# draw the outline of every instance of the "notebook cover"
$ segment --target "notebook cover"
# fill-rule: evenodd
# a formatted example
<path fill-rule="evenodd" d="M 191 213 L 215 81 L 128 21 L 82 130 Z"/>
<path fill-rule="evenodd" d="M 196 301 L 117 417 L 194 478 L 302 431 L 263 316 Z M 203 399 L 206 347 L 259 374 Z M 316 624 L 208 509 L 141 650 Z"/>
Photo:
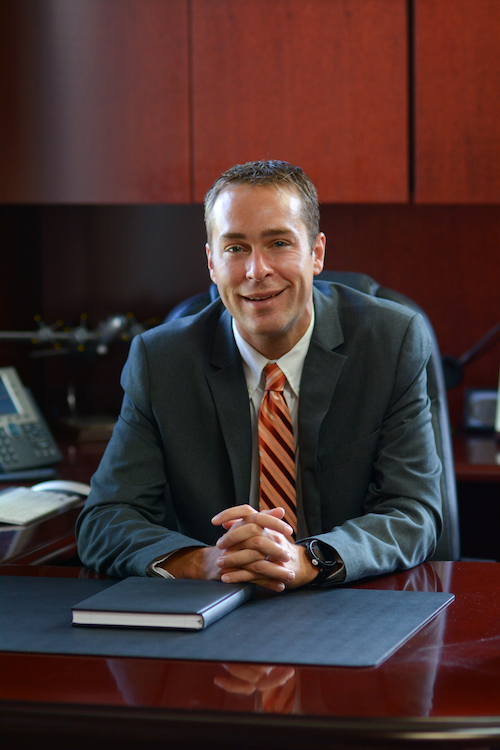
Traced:
<path fill-rule="evenodd" d="M 94 627 L 78 628 L 71 626 L 71 608 L 86 598 L 113 585 L 112 581 L 79 579 L 0 576 L 0 650 L 37 653 L 49 653 L 240 662 L 255 662 L 273 664 L 347 666 L 366 667 L 378 665 L 455 598 L 448 593 L 339 588 L 314 590 L 301 589 L 276 595 L 259 594 L 206 629 L 194 632 L 189 631 Z M 270 622 L 278 626 L 269 628 Z"/>

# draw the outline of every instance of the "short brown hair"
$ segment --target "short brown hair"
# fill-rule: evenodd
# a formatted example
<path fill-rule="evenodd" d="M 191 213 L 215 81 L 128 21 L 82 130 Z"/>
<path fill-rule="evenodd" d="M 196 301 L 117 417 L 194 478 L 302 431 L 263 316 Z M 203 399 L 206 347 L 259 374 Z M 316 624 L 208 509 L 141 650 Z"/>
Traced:
<path fill-rule="evenodd" d="M 208 242 L 211 242 L 212 222 L 212 215 L 215 202 L 224 189 L 232 183 L 240 183 L 255 186 L 269 185 L 294 187 L 298 192 L 302 205 L 303 220 L 306 226 L 312 248 L 319 232 L 319 206 L 316 188 L 301 168 L 284 161 L 274 160 L 249 162 L 242 165 L 235 165 L 221 175 L 207 193 L 205 197 L 205 222 Z"/>

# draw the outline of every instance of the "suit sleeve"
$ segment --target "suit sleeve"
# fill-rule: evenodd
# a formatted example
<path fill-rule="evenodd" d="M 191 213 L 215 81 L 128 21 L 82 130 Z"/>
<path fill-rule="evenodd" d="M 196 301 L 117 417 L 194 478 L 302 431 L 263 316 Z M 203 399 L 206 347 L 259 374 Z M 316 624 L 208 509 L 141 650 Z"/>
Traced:
<path fill-rule="evenodd" d="M 125 393 L 120 416 L 100 465 L 91 482 L 91 491 L 76 526 L 79 557 L 85 565 L 99 571 L 115 576 L 145 575 L 149 564 L 157 558 L 183 547 L 204 546 L 202 542 L 175 531 L 176 522 L 173 511 L 161 437 L 150 395 L 147 353 L 141 337 L 137 335 L 132 342 L 130 353 L 122 375 L 122 386 Z"/>
<path fill-rule="evenodd" d="M 373 452 L 367 450 L 367 455 L 348 465 L 353 487 L 363 474 L 369 478 L 360 513 L 356 518 L 347 519 L 326 533 L 314 535 L 332 546 L 341 557 L 345 565 L 346 582 L 399 569 L 408 569 L 426 560 L 433 553 L 442 524 L 440 477 L 441 465 L 437 455 L 431 419 L 430 403 L 427 392 L 426 366 L 431 352 L 431 342 L 421 316 L 415 314 L 409 321 L 401 346 L 390 396 L 378 430 L 370 436 L 374 446 Z"/>

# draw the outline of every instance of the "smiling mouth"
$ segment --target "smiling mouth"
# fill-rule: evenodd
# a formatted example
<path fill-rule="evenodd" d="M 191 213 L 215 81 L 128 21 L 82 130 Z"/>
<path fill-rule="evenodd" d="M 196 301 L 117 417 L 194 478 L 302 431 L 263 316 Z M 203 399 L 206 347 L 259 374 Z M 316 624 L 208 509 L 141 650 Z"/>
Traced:
<path fill-rule="evenodd" d="M 281 291 L 264 296 L 244 296 L 244 298 L 250 301 L 255 302 L 259 302 L 268 300 L 273 298 L 276 297 L 281 294 L 283 290 L 279 290 Z"/>

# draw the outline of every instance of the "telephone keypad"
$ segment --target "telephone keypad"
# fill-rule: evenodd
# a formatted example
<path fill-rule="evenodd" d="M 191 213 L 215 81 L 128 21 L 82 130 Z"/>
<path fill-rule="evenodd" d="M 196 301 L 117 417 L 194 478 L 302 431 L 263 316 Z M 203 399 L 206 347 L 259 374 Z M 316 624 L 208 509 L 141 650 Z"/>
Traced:
<path fill-rule="evenodd" d="M 56 449 L 48 438 L 48 436 L 39 424 L 33 424 L 15 425 L 9 424 L 7 429 L 0 428 L 0 465 L 7 469 L 14 469 L 19 462 L 23 457 L 16 448 L 19 446 L 23 453 L 26 451 L 26 440 L 30 448 L 34 457 L 45 463 L 50 463 L 52 459 L 57 459 L 58 453 Z M 18 443 L 20 438 L 26 439 Z M 12 431 L 12 427 L 17 428 Z"/>
<path fill-rule="evenodd" d="M 1 402 L 0 417 L 0 474 L 33 469 L 50 465 L 62 460 L 62 456 L 38 407 L 29 390 L 24 387 L 15 369 L 11 367 L 0 368 L 0 398 Z"/>
<path fill-rule="evenodd" d="M 15 450 L 12 446 L 12 440 L 7 435 L 6 431 L 2 428 L 0 428 L 0 451 L 1 463 L 7 466 L 11 467 L 18 461 L 18 457 Z"/>

